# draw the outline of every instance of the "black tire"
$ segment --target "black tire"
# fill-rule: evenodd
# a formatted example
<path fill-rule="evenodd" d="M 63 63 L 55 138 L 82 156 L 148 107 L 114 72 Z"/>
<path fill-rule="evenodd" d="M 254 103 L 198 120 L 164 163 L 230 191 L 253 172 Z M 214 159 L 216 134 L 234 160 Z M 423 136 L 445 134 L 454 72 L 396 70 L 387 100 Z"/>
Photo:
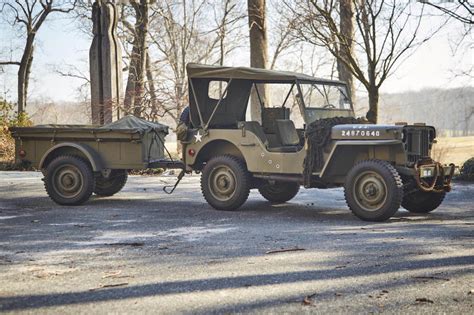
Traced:
<path fill-rule="evenodd" d="M 344 187 L 345 191 L 345 198 L 349 207 L 354 214 L 361 219 L 367 221 L 374 221 L 378 222 L 387 220 L 396 213 L 400 206 L 403 196 L 403 186 L 402 181 L 397 171 L 392 165 L 385 161 L 377 160 L 365 160 L 356 164 L 348 173 Z"/>
<path fill-rule="evenodd" d="M 249 195 L 251 182 L 250 177 L 244 162 L 236 157 L 227 155 L 214 157 L 207 162 L 202 172 L 201 179 L 201 190 L 206 201 L 214 208 L 218 210 L 232 211 L 238 209 L 247 199 Z"/>
<path fill-rule="evenodd" d="M 260 193 L 264 198 L 273 203 L 283 203 L 288 201 L 294 198 L 298 194 L 300 187 L 299 183 L 291 182 L 276 182 L 273 185 L 269 183 L 262 186 L 258 189 Z"/>
<path fill-rule="evenodd" d="M 428 213 L 434 210 L 440 206 L 444 199 L 446 194 L 445 192 L 438 193 L 434 192 L 428 192 L 418 191 L 404 196 L 402 202 L 401 206 L 410 212 L 415 213 Z"/>
<path fill-rule="evenodd" d="M 46 191 L 51 199 L 58 204 L 63 205 L 80 205 L 89 199 L 94 189 L 95 184 L 92 170 L 89 164 L 80 158 L 75 156 L 64 155 L 55 158 L 46 168 L 46 174 L 44 180 Z"/>
<path fill-rule="evenodd" d="M 112 170 L 108 178 L 104 178 L 101 174 L 97 175 L 95 179 L 95 186 L 94 193 L 99 196 L 111 196 L 119 192 L 123 188 L 127 181 L 128 175 L 127 170 L 116 169 Z"/>

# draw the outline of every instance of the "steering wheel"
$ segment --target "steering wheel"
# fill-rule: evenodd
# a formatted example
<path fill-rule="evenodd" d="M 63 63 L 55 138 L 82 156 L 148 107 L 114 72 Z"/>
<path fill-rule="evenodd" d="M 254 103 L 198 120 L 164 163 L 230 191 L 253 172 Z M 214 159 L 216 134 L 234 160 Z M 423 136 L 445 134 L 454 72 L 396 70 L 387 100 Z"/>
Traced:
<path fill-rule="evenodd" d="M 332 104 L 326 104 L 326 105 L 322 107 L 325 109 L 337 109 L 335 108 L 337 107 Z"/>

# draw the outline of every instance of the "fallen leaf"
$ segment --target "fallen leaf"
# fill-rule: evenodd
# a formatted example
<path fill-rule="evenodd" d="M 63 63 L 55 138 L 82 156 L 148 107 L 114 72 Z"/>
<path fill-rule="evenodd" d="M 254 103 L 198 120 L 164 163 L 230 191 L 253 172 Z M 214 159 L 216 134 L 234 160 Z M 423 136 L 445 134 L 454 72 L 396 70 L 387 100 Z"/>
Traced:
<path fill-rule="evenodd" d="M 303 305 L 313 305 L 314 303 L 313 299 L 316 295 L 316 293 L 311 295 L 305 296 L 305 297 L 302 302 Z"/>
<path fill-rule="evenodd" d="M 281 249 L 275 250 L 271 250 L 266 252 L 265 254 L 270 254 L 286 252 L 297 251 L 302 251 L 306 250 L 304 248 L 300 248 L 296 247 L 296 248 Z"/>
<path fill-rule="evenodd" d="M 431 300 L 426 298 L 416 298 L 415 302 L 416 300 L 416 302 L 429 303 L 435 303 Z"/>

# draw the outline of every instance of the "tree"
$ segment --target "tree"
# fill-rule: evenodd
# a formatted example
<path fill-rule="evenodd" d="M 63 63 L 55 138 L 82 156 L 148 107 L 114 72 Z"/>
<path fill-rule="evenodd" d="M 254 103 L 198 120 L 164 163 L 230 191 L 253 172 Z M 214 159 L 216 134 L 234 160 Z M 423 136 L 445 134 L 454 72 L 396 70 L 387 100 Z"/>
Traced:
<path fill-rule="evenodd" d="M 151 105 L 146 107 L 146 115 L 152 119 L 158 116 L 168 116 L 177 125 L 181 113 L 188 104 L 188 82 L 186 74 L 186 66 L 188 62 L 219 64 L 224 63 L 225 56 L 238 46 L 238 23 L 242 18 L 235 0 L 215 1 L 179 1 L 166 0 L 155 3 L 151 8 L 148 39 L 150 39 L 149 52 L 150 59 L 147 74 L 148 89 L 146 97 Z M 208 13 L 213 11 L 213 15 Z"/>
<path fill-rule="evenodd" d="M 124 103 L 124 107 L 126 112 L 132 113 L 136 116 L 140 116 L 142 111 L 145 76 L 145 71 L 147 60 L 147 41 L 149 17 L 149 0 L 131 0 L 130 3 L 134 11 L 135 24 L 133 26 L 122 16 L 122 22 L 129 30 L 133 35 L 133 48 L 130 56 L 129 67 L 129 73 L 125 92 Z"/>
<path fill-rule="evenodd" d="M 266 0 L 248 0 L 248 19 L 249 29 L 250 51 L 250 66 L 257 68 L 267 68 L 268 52 L 266 25 L 266 14 L 265 16 L 266 8 Z M 251 96 L 251 119 L 257 121 L 261 121 L 261 109 L 258 97 L 254 91 Z M 264 103 L 266 99 L 266 94 L 263 86 L 258 86 L 258 91 Z"/>
<path fill-rule="evenodd" d="M 366 116 L 369 121 L 376 123 L 378 114 L 379 91 L 381 86 L 396 67 L 419 45 L 425 42 L 435 34 L 437 29 L 422 37 L 418 33 L 422 21 L 424 8 L 423 4 L 401 1 L 389 0 L 351 0 L 354 8 L 355 26 L 353 41 L 344 33 L 340 23 L 340 13 L 332 0 L 305 0 L 298 5 L 293 13 L 299 18 L 295 30 L 301 38 L 310 43 L 325 47 L 356 79 L 360 81 L 367 91 L 369 100 L 369 109 Z M 352 44 L 355 49 L 351 50 Z"/>
<path fill-rule="evenodd" d="M 438 3 L 432 1 L 420 0 L 420 2 L 432 7 L 453 18 L 465 24 L 474 25 L 474 6 L 466 0 L 450 1 L 445 1 Z"/>
<path fill-rule="evenodd" d="M 20 61 L 0 61 L 0 65 L 14 65 L 19 67 L 18 71 L 17 104 L 19 117 L 24 113 L 26 105 L 28 93 L 28 87 L 34 54 L 34 43 L 39 30 L 51 13 L 68 13 L 73 10 L 76 4 L 77 0 L 71 1 L 37 0 L 15 0 L 13 1 L 5 0 L 1 2 L 0 13 L 6 14 L 10 20 L 12 25 L 18 25 L 25 33 L 25 45 L 23 49 L 22 56 Z"/>
<path fill-rule="evenodd" d="M 352 0 L 340 0 L 339 8 L 340 10 L 340 29 L 341 35 L 347 43 L 346 49 L 342 49 L 340 52 L 344 57 L 344 59 L 348 59 L 348 55 L 354 55 L 354 43 L 353 39 L 354 33 L 354 25 L 353 21 L 354 15 L 354 8 Z M 354 87 L 353 76 L 349 68 L 341 61 L 337 58 L 337 67 L 340 80 L 346 82 L 351 96 L 354 101 L 355 99 L 355 92 Z"/>

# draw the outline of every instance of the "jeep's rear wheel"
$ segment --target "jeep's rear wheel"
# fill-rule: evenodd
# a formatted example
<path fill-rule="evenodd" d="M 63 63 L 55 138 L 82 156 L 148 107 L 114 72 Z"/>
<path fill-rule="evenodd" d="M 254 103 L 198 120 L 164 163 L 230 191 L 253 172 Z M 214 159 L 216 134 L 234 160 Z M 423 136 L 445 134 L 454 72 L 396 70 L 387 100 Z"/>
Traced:
<path fill-rule="evenodd" d="M 250 191 L 250 176 L 243 161 L 233 156 L 224 155 L 215 157 L 207 162 L 202 172 L 201 181 L 201 190 L 206 201 L 214 208 L 218 210 L 235 210 L 241 206 L 247 199 Z"/>
<path fill-rule="evenodd" d="M 428 213 L 434 210 L 440 206 L 444 199 L 446 194 L 445 192 L 438 193 L 434 192 L 428 192 L 418 191 L 413 193 L 405 195 L 402 202 L 402 207 L 409 211 L 413 213 Z"/>
<path fill-rule="evenodd" d="M 266 199 L 271 202 L 278 203 L 282 203 L 286 202 L 290 200 L 296 196 L 299 190 L 300 186 L 298 183 L 292 182 L 276 182 L 273 184 L 268 183 L 262 186 L 258 189 L 261 195 Z"/>
<path fill-rule="evenodd" d="M 385 221 L 398 211 L 403 195 L 403 187 L 401 179 L 395 168 L 387 162 L 379 160 L 366 160 L 358 163 L 351 169 L 347 176 L 345 186 L 345 195 L 346 201 L 349 207 L 356 216 L 363 220 L 370 221 Z"/>

